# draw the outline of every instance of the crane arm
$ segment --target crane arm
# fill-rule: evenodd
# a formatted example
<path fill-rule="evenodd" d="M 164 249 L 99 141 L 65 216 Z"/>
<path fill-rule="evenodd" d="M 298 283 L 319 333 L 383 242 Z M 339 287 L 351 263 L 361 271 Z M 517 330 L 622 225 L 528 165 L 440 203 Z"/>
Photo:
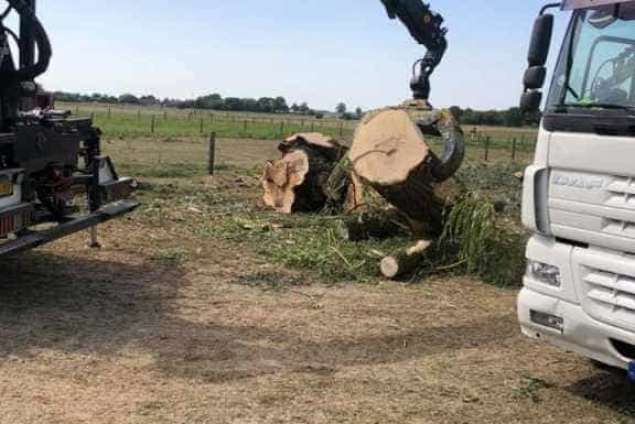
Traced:
<path fill-rule="evenodd" d="M 411 83 L 415 99 L 428 99 L 430 91 L 429 78 L 442 60 L 448 47 L 446 35 L 448 30 L 443 26 L 444 18 L 439 14 L 432 11 L 429 6 L 421 0 L 381 0 L 387 11 L 388 15 L 391 19 L 399 19 L 406 27 L 414 39 L 427 49 L 426 56 L 417 62 L 419 68 Z"/>

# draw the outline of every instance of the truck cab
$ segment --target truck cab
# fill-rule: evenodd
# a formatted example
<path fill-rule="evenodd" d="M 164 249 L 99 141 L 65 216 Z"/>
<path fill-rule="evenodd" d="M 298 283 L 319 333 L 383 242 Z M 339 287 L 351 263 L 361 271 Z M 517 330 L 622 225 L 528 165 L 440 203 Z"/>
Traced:
<path fill-rule="evenodd" d="M 545 66 L 555 17 L 547 12 L 555 8 L 571 13 L 571 20 L 563 42 L 542 116 L 534 162 L 525 172 L 522 214 L 523 224 L 533 233 L 527 247 L 528 266 L 518 301 L 518 316 L 523 333 L 532 338 L 543 340 L 610 366 L 628 370 L 635 379 L 635 0 L 567 0 L 562 3 L 545 5 L 534 27 L 522 103 L 524 111 L 537 111 L 542 104 L 541 90 L 546 74 Z"/>

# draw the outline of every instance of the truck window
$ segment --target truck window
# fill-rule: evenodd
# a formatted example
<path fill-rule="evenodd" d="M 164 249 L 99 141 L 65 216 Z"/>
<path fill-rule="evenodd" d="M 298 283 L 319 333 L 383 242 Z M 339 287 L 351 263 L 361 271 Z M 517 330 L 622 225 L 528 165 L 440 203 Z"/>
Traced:
<path fill-rule="evenodd" d="M 560 58 L 548 104 L 549 109 L 567 107 L 592 108 L 630 108 L 635 107 L 635 29 L 635 5 L 629 4 L 605 6 L 576 12 L 568 37 L 568 42 Z"/>

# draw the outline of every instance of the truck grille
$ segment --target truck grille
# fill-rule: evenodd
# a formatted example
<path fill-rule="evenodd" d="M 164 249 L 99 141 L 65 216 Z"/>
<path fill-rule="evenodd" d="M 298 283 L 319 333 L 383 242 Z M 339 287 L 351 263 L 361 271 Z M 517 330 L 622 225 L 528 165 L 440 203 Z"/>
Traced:
<path fill-rule="evenodd" d="M 605 270 L 583 266 L 583 306 L 587 313 L 592 317 L 600 321 L 630 330 L 635 330 L 635 276 L 620 274 Z"/>
<path fill-rule="evenodd" d="M 552 232 L 555 236 L 620 251 L 635 253 L 635 183 L 635 178 L 616 175 L 583 173 L 555 169 L 551 174 L 549 200 L 549 213 Z"/>
<path fill-rule="evenodd" d="M 613 181 L 608 185 L 606 189 L 609 194 L 608 200 L 606 202 L 606 206 L 635 209 L 635 179 L 628 177 L 619 177 L 613 177 Z"/>

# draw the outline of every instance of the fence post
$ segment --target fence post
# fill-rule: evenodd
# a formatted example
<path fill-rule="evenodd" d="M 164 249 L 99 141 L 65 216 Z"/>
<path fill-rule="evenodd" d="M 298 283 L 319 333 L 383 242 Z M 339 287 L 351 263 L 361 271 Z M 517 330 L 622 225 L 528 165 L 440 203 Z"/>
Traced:
<path fill-rule="evenodd" d="M 209 175 L 214 175 L 215 161 L 216 136 L 216 132 L 212 132 L 209 139 L 208 152 L 208 171 Z"/>
<path fill-rule="evenodd" d="M 515 138 L 513 138 L 512 145 L 512 161 L 516 162 L 517 146 L 517 139 Z"/>
<path fill-rule="evenodd" d="M 489 151 L 491 138 L 488 135 L 485 139 L 485 143 L 484 160 L 487 162 L 489 159 Z"/>
<path fill-rule="evenodd" d="M 281 121 L 280 126 L 280 137 L 283 137 L 284 136 L 285 126 L 285 122 L 283 121 Z"/>
<path fill-rule="evenodd" d="M 141 109 L 139 108 L 137 112 L 137 120 L 140 121 L 141 117 Z"/>
<path fill-rule="evenodd" d="M 246 118 L 243 123 L 243 130 L 246 131 L 248 126 L 248 121 Z"/>
<path fill-rule="evenodd" d="M 340 122 L 339 127 L 339 136 L 342 137 L 343 135 L 343 122 Z"/>
<path fill-rule="evenodd" d="M 151 120 L 151 134 L 154 134 L 155 132 L 155 119 L 156 121 L 155 115 L 152 115 Z"/>
<path fill-rule="evenodd" d="M 204 132 L 204 119 L 202 118 L 200 118 L 200 133 L 203 134 Z"/>
<path fill-rule="evenodd" d="M 112 106 L 108 106 L 108 111 L 107 116 L 109 120 L 111 117 L 111 112 L 112 114 L 111 107 Z"/>

